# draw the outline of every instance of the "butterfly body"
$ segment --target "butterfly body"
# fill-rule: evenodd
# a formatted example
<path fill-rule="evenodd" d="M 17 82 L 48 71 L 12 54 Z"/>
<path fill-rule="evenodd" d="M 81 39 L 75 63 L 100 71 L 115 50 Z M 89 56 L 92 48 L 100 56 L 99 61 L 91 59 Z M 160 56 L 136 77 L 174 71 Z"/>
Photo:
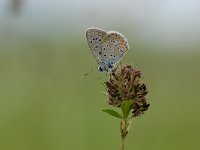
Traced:
<path fill-rule="evenodd" d="M 86 36 L 89 47 L 98 64 L 99 64 L 99 71 L 104 71 L 108 72 L 115 68 L 117 63 L 119 62 L 127 51 L 129 46 L 127 41 L 124 37 L 123 35 L 118 32 L 112 31 L 107 32 L 101 29 L 95 28 L 88 28 L 86 32 Z"/>

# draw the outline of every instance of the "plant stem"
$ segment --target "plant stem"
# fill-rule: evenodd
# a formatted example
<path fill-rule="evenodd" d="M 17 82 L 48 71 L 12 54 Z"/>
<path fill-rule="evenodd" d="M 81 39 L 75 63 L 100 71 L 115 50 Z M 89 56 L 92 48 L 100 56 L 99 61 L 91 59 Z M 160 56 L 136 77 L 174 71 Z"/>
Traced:
<path fill-rule="evenodd" d="M 126 119 L 122 119 L 120 125 L 121 141 L 121 143 L 120 150 L 124 150 L 125 148 L 124 149 L 125 145 L 125 139 L 128 132 L 127 131 Z"/>
<path fill-rule="evenodd" d="M 125 144 L 124 146 L 125 142 L 125 139 L 121 138 L 121 141 L 120 150 L 125 150 Z"/>

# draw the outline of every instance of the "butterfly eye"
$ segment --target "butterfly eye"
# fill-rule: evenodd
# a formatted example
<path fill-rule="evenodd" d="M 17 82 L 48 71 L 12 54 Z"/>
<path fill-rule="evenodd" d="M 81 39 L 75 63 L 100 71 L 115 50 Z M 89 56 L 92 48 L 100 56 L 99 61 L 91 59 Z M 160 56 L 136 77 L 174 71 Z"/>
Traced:
<path fill-rule="evenodd" d="M 103 72 L 103 69 L 100 65 L 98 69 L 100 72 Z"/>

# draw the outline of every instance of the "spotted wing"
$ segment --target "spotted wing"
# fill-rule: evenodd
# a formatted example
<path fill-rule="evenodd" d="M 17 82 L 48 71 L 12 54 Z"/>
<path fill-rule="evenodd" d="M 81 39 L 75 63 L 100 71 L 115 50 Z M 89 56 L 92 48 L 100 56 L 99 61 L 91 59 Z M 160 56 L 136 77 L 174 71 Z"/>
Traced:
<path fill-rule="evenodd" d="M 122 34 L 112 31 L 114 32 L 109 32 L 105 38 L 102 45 L 102 60 L 103 62 L 107 62 L 107 64 L 116 65 L 114 64 L 118 63 L 127 51 L 129 47 L 127 40 L 126 40 Z"/>
<path fill-rule="evenodd" d="M 86 34 L 86 38 L 90 49 L 92 53 L 98 64 L 100 64 L 102 60 L 101 61 L 102 57 L 102 43 L 104 40 L 107 34 L 106 31 L 100 29 L 94 28 L 89 28 L 88 30 L 87 28 Z"/>

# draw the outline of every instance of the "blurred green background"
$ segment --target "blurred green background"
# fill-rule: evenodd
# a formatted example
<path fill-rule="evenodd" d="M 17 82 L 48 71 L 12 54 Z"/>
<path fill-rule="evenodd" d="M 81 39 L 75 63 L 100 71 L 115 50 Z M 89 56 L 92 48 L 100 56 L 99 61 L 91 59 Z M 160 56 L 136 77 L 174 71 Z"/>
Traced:
<path fill-rule="evenodd" d="M 99 1 L 87 0 L 83 1 L 79 0 L 68 1 L 60 0 L 0 0 L 0 7 L 0 150 L 71 150 L 114 150 L 119 149 L 120 138 L 119 129 L 119 120 L 101 112 L 102 108 L 109 108 L 106 102 L 106 97 L 100 93 L 106 89 L 99 83 L 106 81 L 106 75 L 96 72 L 97 65 L 86 43 L 85 32 L 88 27 L 98 27 L 107 30 L 115 30 L 123 33 L 129 42 L 130 48 L 122 62 L 137 65 L 144 75 L 144 80 L 149 89 L 148 99 L 151 104 L 150 109 L 143 115 L 135 120 L 126 141 L 126 150 L 165 150 L 174 149 L 178 150 L 199 149 L 200 127 L 200 108 L 200 40 L 200 2 L 196 0 L 139 0 L 103 0 Z M 95 70 L 87 76 L 83 75 L 92 69 Z"/>

